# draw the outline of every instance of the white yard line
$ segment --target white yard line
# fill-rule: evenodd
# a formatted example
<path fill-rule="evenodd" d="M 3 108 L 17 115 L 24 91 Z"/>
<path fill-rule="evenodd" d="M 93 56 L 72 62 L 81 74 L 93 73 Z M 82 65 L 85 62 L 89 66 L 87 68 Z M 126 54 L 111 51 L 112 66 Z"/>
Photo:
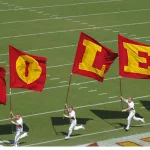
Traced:
<path fill-rule="evenodd" d="M 109 31 L 113 29 L 105 29 L 103 30 L 108 30 Z"/>
<path fill-rule="evenodd" d="M 69 81 L 67 81 L 60 81 L 60 83 L 65 83 Z"/>
<path fill-rule="evenodd" d="M 119 97 L 117 96 L 113 96 L 111 97 L 107 97 L 111 99 L 114 98 Z"/>
<path fill-rule="evenodd" d="M 4 62 L 0 62 L 1 63 L 6 63 L 6 61 L 2 61 Z"/>
<path fill-rule="evenodd" d="M 83 24 L 89 24 L 87 23 L 80 23 Z"/>
<path fill-rule="evenodd" d="M 24 51 L 24 52 L 34 52 L 34 51 L 46 51 L 46 50 L 52 49 L 53 50 L 53 49 L 69 48 L 69 47 L 74 47 L 78 45 L 65 45 L 65 46 L 57 46 L 58 47 L 42 48 L 42 49 L 33 49 L 33 50 Z M 100 43 L 112 43 L 112 42 L 117 42 L 118 40 L 102 41 Z M 145 36 L 145 37 L 133 37 L 133 39 L 144 39 L 144 38 L 149 38 L 150 36 Z M 0 56 L 7 56 L 8 55 L 8 53 L 1 53 Z M 120 33 L 120 34 L 125 34 L 125 33 Z M 127 33 L 126 34 L 127 34 Z"/>
<path fill-rule="evenodd" d="M 71 137 L 71 139 L 74 139 L 84 137 L 90 136 L 100 134 L 106 133 L 104 134 L 117 131 L 122 130 L 124 130 L 124 128 L 116 128 L 118 129 L 107 130 L 96 132 L 85 134 L 77 136 Z M 43 144 L 56 142 L 66 140 L 63 138 L 59 139 L 58 139 L 46 141 L 35 143 L 27 145 L 24 146 L 27 147 L 25 146 L 29 147 L 27 146 L 33 146 L 42 145 Z M 134 126 L 145 126 L 150 125 L 150 123 L 146 123 L 145 124 L 137 125 Z"/>
<path fill-rule="evenodd" d="M 35 12 L 38 13 L 44 13 L 42 12 Z"/>
<path fill-rule="evenodd" d="M 9 22 L 10 21 L 6 22 L 1 22 L 0 24 L 9 24 L 20 23 L 33 22 L 40 21 L 44 21 L 54 19 L 60 19 L 73 20 L 70 18 L 73 18 L 86 17 L 93 16 L 106 15 L 113 14 L 128 13 L 133 12 L 148 11 L 150 10 L 150 8 L 145 8 L 143 9 L 129 10 L 124 11 L 110 12 L 101 13 L 91 14 L 78 15 L 74 16 L 66 16 L 51 18 L 52 17 L 37 19 L 26 20 L 22 20 L 18 21 L 20 20 Z M 46 13 L 48 14 L 43 14 L 46 15 L 50 15 L 50 13 Z M 29 10 L 32 11 L 37 11 L 35 10 Z M 93 26 L 92 24 L 91 26 Z"/>
<path fill-rule="evenodd" d="M 87 92 L 96 92 L 98 90 L 90 90 Z"/>
<path fill-rule="evenodd" d="M 87 84 L 97 82 L 99 81 L 94 81 L 96 80 L 92 81 L 85 82 L 73 83 L 69 85 L 71 86 L 78 86 L 83 84 Z M 44 88 L 43 90 L 55 89 L 60 88 L 68 87 L 68 83 L 67 85 L 63 85 L 51 87 Z M 13 93 L 11 94 L 14 95 L 21 94 L 33 92 L 32 90 L 27 90 L 25 91 Z M 107 78 L 103 80 L 114 80 L 120 78 L 118 77 L 113 77 L 111 78 Z M 6 95 L 11 95 L 9 93 Z"/>
<path fill-rule="evenodd" d="M 90 133 L 77 136 L 71 137 L 71 139 L 76 139 L 77 138 L 84 137 L 92 135 L 100 134 L 104 133 L 113 132 L 120 130 L 124 129 L 123 128 L 119 128 L 117 129 L 107 130 L 98 132 Z M 43 144 L 57 142 L 58 141 L 62 141 L 66 139 L 62 138 L 60 139 L 58 139 L 46 141 L 37 143 L 30 144 L 28 145 L 24 145 L 27 146 L 34 146 Z"/>
<path fill-rule="evenodd" d="M 136 104 L 140 104 L 138 103 L 133 103 Z"/>
<path fill-rule="evenodd" d="M 72 21 L 76 23 L 79 22 L 81 21 L 79 21 Z"/>
<path fill-rule="evenodd" d="M 111 31 L 116 33 L 120 31 Z"/>
<path fill-rule="evenodd" d="M 109 93 L 99 93 L 101 94 L 97 94 L 100 95 L 105 95 Z"/>
<path fill-rule="evenodd" d="M 88 105 L 78 106 L 74 108 L 76 109 L 85 108 L 90 107 L 103 105 L 115 103 L 120 102 L 120 100 L 116 100 L 114 101 L 113 101 L 109 102 L 111 101 L 100 103 Z M 56 110 L 47 112 L 39 113 L 28 115 L 23 116 L 21 117 L 26 118 L 30 117 L 43 115 L 53 113 L 64 111 L 64 109 L 59 109 L 61 110 Z M 134 100 L 144 98 L 150 97 L 150 95 L 143 95 L 145 96 L 135 97 Z M 11 119 L 9 118 L 5 119 L 1 119 L 0 122 L 6 121 Z"/>
<path fill-rule="evenodd" d="M 93 27 L 96 25 L 87 25 Z"/>
<path fill-rule="evenodd" d="M 146 107 L 140 107 L 142 109 Z"/>
<path fill-rule="evenodd" d="M 102 3 L 116 2 L 123 1 L 121 0 L 106 0 L 108 1 L 103 1 L 91 2 L 79 3 L 75 3 L 60 5 L 56 5 L 42 6 L 37 7 L 23 8 L 21 10 L 37 9 L 46 8 L 62 7 L 70 6 L 83 5 L 93 4 Z M 1 11 L 20 11 L 20 9 L 4 9 L 5 10 L 0 10 Z"/>
<path fill-rule="evenodd" d="M 50 78 L 52 79 L 48 79 L 51 80 L 59 80 L 61 78 Z"/>
<path fill-rule="evenodd" d="M 140 22 L 132 23 L 124 24 L 120 24 L 105 26 L 96 27 L 95 29 L 95 27 L 89 28 L 72 29 L 68 30 L 62 30 L 56 31 L 44 32 L 38 33 L 24 34 L 16 35 L 12 36 L 0 37 L 0 40 L 3 39 L 17 38 L 30 36 L 41 35 L 49 34 L 64 33 L 77 31 L 92 30 L 99 29 L 110 28 L 119 27 L 130 26 L 141 25 L 150 24 L 150 21 L 146 22 Z"/>
<path fill-rule="evenodd" d="M 79 89 L 84 89 L 88 87 L 80 87 L 77 89 L 81 90 Z"/>
<path fill-rule="evenodd" d="M 51 68 L 55 68 L 59 67 L 68 66 L 72 65 L 74 63 L 68 63 L 70 64 L 65 64 L 54 66 L 50 66 L 46 67 L 47 69 Z"/>

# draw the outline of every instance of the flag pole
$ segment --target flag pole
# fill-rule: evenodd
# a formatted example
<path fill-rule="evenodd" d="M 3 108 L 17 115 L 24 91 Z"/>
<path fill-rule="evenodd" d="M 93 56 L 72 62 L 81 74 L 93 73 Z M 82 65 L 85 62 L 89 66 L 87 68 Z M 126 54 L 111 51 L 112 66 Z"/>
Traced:
<path fill-rule="evenodd" d="M 12 110 L 12 98 L 11 87 L 10 90 L 10 113 Z M 11 122 L 12 127 L 12 134 L 13 132 L 13 124 Z M 12 115 L 10 114 L 11 121 L 12 121 Z"/>
<path fill-rule="evenodd" d="M 119 77 L 120 83 L 120 95 L 122 98 L 122 83 L 121 76 Z M 121 102 L 121 109 L 123 109 L 122 99 Z"/>
<path fill-rule="evenodd" d="M 68 100 L 68 98 L 70 87 L 71 82 L 72 78 L 72 72 L 70 75 L 70 79 L 69 79 L 67 92 L 65 104 L 67 104 Z M 64 115 L 65 113 L 65 107 L 64 109 Z"/>

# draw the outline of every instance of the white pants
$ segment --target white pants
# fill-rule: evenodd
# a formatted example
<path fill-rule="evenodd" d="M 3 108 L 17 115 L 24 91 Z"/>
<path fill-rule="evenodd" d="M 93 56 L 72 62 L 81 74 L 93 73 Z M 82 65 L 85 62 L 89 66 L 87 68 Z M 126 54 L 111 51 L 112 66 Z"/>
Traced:
<path fill-rule="evenodd" d="M 84 128 L 80 125 L 81 126 L 76 126 L 77 122 L 76 120 L 73 122 L 72 122 L 69 128 L 69 131 L 68 136 L 70 136 L 73 130 L 78 130 Z"/>
<path fill-rule="evenodd" d="M 14 145 L 17 145 L 18 141 L 22 138 L 23 138 L 27 136 L 27 132 L 24 133 L 20 131 L 16 131 L 16 134 L 14 140 Z"/>
<path fill-rule="evenodd" d="M 129 129 L 131 121 L 132 118 L 137 121 L 143 121 L 143 119 L 141 118 L 136 117 L 135 114 L 135 110 L 133 110 L 129 112 L 129 115 L 127 119 L 128 123 L 126 129 Z"/>

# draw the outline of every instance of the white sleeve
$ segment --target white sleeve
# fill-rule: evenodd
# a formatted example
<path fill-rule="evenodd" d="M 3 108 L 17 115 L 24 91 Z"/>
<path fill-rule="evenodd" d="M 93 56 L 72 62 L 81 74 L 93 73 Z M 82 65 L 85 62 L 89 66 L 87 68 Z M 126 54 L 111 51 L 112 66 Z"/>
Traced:
<path fill-rule="evenodd" d="M 126 103 L 128 103 L 128 99 L 124 99 Z"/>
<path fill-rule="evenodd" d="M 70 114 L 71 117 L 75 118 L 75 112 L 73 110 Z"/>
<path fill-rule="evenodd" d="M 130 107 L 134 109 L 134 103 L 132 103 L 131 102 Z"/>
<path fill-rule="evenodd" d="M 20 120 L 15 121 L 22 127 L 22 120 L 20 119 Z"/>

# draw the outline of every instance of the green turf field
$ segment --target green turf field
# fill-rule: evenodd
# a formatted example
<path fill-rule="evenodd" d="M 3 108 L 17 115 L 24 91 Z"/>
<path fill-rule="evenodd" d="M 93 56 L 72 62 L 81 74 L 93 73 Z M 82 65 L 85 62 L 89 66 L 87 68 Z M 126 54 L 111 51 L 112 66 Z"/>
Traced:
<path fill-rule="evenodd" d="M 68 101 L 68 105 L 76 107 L 76 112 L 79 123 L 84 123 L 86 130 L 73 131 L 72 139 L 65 141 L 64 138 L 68 131 L 69 123 L 62 119 L 64 104 L 65 102 L 68 83 L 79 37 L 81 31 L 94 38 L 107 47 L 116 52 L 118 51 L 117 40 L 118 33 L 126 37 L 134 39 L 147 44 L 150 44 L 150 0 L 61 0 L 0 0 L 0 66 L 4 66 L 7 71 L 6 79 L 7 81 L 7 92 L 8 94 L 6 106 L 0 105 L 0 140 L 9 140 L 14 138 L 15 134 L 11 134 L 11 130 L 9 110 L 9 74 L 8 45 L 12 45 L 21 50 L 28 51 L 28 53 L 35 55 L 43 56 L 48 59 L 47 66 L 47 79 L 44 92 L 33 92 L 22 89 L 12 89 L 12 108 L 14 113 L 20 113 L 23 117 L 26 128 L 29 128 L 29 137 L 20 140 L 20 146 L 74 146 L 92 142 L 141 133 L 150 132 L 150 120 L 149 115 L 150 107 L 150 80 L 144 80 L 131 79 L 123 78 L 122 83 L 123 96 L 127 97 L 131 96 L 135 98 L 135 106 L 137 113 L 144 117 L 146 122 L 144 126 L 140 127 L 133 126 L 129 132 L 122 130 L 117 130 L 127 123 L 126 117 L 121 111 L 121 105 L 119 99 L 120 91 L 118 75 L 118 59 L 116 59 L 106 75 L 104 82 L 98 82 L 89 78 L 77 75 L 73 75 Z M 139 122 L 132 121 L 132 125 L 138 125 Z M 10 144 L 4 144 L 4 146 L 10 146 Z"/>

